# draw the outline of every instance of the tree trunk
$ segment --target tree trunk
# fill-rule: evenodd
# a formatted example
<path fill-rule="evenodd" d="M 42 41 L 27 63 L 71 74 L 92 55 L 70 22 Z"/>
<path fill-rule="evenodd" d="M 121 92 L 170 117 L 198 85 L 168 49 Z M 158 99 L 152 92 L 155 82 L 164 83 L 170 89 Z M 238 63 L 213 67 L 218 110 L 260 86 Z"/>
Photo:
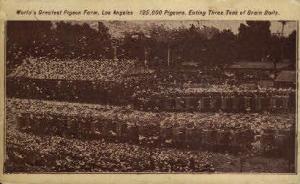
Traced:
<path fill-rule="evenodd" d="M 170 50 L 171 50 L 169 45 L 168 45 L 167 58 L 167 65 L 170 66 Z"/>

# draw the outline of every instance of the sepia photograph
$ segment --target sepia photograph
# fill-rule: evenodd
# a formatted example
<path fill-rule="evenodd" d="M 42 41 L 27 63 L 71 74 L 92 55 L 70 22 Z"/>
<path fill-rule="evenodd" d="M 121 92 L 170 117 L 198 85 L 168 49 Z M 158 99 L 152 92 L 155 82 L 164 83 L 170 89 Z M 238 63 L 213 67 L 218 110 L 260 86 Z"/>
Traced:
<path fill-rule="evenodd" d="M 53 173 L 223 173 L 296 173 L 297 169 L 297 65 L 298 22 L 289 20 L 143 20 L 55 21 L 10 21 L 5 22 L 5 89 L 4 172 L 9 174 L 24 173 L 46 174 Z"/>

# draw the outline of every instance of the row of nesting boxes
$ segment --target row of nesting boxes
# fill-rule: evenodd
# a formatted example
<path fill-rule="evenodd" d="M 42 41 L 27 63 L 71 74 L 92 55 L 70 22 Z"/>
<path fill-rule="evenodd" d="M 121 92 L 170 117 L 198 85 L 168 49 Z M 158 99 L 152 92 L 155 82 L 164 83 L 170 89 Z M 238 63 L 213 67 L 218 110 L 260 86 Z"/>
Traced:
<path fill-rule="evenodd" d="M 228 95 L 224 96 L 221 94 L 216 95 L 190 96 L 164 97 L 152 97 L 147 101 L 139 101 L 135 104 L 136 108 L 147 110 L 151 110 L 176 111 L 190 111 L 211 112 L 215 112 L 221 110 L 225 112 L 260 112 L 264 111 L 285 112 L 294 112 L 296 108 L 296 99 L 295 95 L 275 95 L 277 96 L 257 95 L 246 96 L 238 95 Z"/>
<path fill-rule="evenodd" d="M 179 147 L 204 148 L 216 148 L 220 147 L 224 150 L 240 149 L 249 148 L 254 141 L 256 135 L 253 130 L 249 129 L 236 130 L 230 129 L 224 130 L 195 127 L 191 128 L 185 127 L 180 127 L 162 126 L 158 123 L 145 125 L 138 125 L 119 120 L 115 120 L 93 117 L 80 117 L 79 115 L 69 116 L 23 113 L 18 118 L 18 126 L 20 130 L 42 135 L 49 135 L 70 136 L 74 138 L 81 138 L 104 139 L 109 141 L 128 142 L 137 143 L 145 145 L 165 145 Z M 290 136 L 290 131 L 285 130 L 279 131 L 269 131 L 261 136 L 262 149 L 265 147 L 279 148 L 286 144 Z"/>
<path fill-rule="evenodd" d="M 6 82 L 6 89 L 8 97 L 12 97 L 32 99 L 40 99 L 60 101 L 79 102 L 91 103 L 108 104 L 121 105 L 128 104 L 128 98 L 131 94 L 130 89 L 125 88 L 123 84 L 119 82 L 113 81 L 91 81 L 69 80 L 47 79 L 34 79 L 18 77 L 19 78 L 8 78 Z"/>

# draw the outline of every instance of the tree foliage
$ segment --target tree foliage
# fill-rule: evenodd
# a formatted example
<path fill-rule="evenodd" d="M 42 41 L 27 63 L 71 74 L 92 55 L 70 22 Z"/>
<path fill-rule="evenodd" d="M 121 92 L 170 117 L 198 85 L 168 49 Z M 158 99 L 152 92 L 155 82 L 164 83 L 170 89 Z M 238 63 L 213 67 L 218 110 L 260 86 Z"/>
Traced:
<path fill-rule="evenodd" d="M 142 64 L 147 60 L 150 66 L 167 66 L 167 60 L 171 66 L 175 66 L 183 62 L 195 62 L 202 66 L 223 66 L 239 60 L 259 61 L 263 58 L 268 58 L 274 62 L 277 62 L 283 59 L 288 59 L 295 64 L 296 52 L 296 30 L 287 37 L 271 34 L 270 28 L 271 24 L 270 21 L 250 21 L 240 24 L 238 34 L 234 34 L 230 29 L 224 30 L 220 30 L 214 27 L 201 26 L 192 24 L 189 27 L 183 26 L 175 28 L 170 28 L 164 25 L 153 24 L 142 30 L 125 30 L 122 37 L 113 38 L 110 34 L 109 29 L 104 23 L 100 22 L 94 27 L 87 23 L 79 23 L 60 21 L 61 22 L 39 21 L 9 21 L 7 25 L 7 55 L 8 67 L 13 68 L 21 63 L 24 58 L 29 57 L 43 57 L 63 59 L 90 59 L 113 58 L 115 50 L 119 59 L 136 59 Z"/>
<path fill-rule="evenodd" d="M 271 25 L 269 21 L 246 21 L 246 24 L 241 24 L 239 28 L 238 38 L 239 48 L 238 54 L 239 58 L 251 60 L 259 60 L 267 54 L 269 44 L 270 44 L 271 33 L 270 29 L 270 25 Z"/>
<path fill-rule="evenodd" d="M 51 32 L 52 30 L 52 26 L 51 22 L 47 21 L 9 21 L 7 24 L 7 53 L 8 67 L 14 67 L 22 62 L 23 59 L 30 56 L 48 55 L 52 45 L 49 44 L 49 40 L 52 40 L 53 36 Z"/>
<path fill-rule="evenodd" d="M 56 39 L 57 43 L 56 54 L 61 57 L 65 56 L 71 58 L 77 57 L 84 58 L 105 58 L 111 56 L 111 47 L 110 36 L 108 32 L 108 28 L 104 26 L 100 21 L 98 24 L 98 30 L 92 28 L 86 23 L 80 25 L 76 24 L 72 25 L 71 23 L 67 22 L 58 22 L 56 25 Z"/>
<path fill-rule="evenodd" d="M 63 59 L 70 58 L 109 58 L 112 56 L 111 43 L 111 37 L 106 26 L 99 21 L 97 29 L 91 28 L 89 24 L 85 23 L 81 25 L 62 21 L 54 23 L 49 21 L 9 21 L 7 24 L 7 52 L 8 68 L 12 68 L 21 63 L 24 58 L 29 57 L 43 57 Z"/>

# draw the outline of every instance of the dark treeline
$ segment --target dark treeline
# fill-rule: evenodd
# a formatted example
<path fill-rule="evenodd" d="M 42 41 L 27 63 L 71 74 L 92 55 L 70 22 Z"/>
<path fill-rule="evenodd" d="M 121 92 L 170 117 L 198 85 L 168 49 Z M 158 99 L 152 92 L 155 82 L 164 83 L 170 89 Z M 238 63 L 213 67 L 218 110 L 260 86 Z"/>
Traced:
<path fill-rule="evenodd" d="M 97 30 L 86 23 L 82 24 L 73 24 L 69 22 L 29 21 L 9 21 L 7 24 L 7 65 L 8 69 L 14 68 L 21 63 L 24 58 L 31 57 L 46 57 L 52 59 L 108 59 L 116 57 L 119 59 L 136 59 L 143 64 L 147 64 L 151 66 L 174 66 L 182 62 L 195 62 L 201 65 L 220 65 L 229 64 L 236 61 L 241 60 L 255 61 L 266 60 L 273 62 L 278 62 L 284 59 L 289 59 L 291 63 L 295 63 L 296 57 L 296 30 L 286 37 L 284 37 L 280 34 L 271 34 L 269 21 L 248 21 L 244 24 L 240 24 L 239 30 L 238 34 L 234 34 L 231 30 L 219 30 L 213 27 L 199 27 L 192 24 L 188 27 L 180 27 L 175 29 L 171 29 L 161 25 L 154 25 L 146 31 L 137 32 L 124 30 L 124 37 L 120 38 L 114 38 L 110 35 L 109 30 L 102 22 L 98 22 Z M 282 22 L 283 27 L 287 22 Z"/>

